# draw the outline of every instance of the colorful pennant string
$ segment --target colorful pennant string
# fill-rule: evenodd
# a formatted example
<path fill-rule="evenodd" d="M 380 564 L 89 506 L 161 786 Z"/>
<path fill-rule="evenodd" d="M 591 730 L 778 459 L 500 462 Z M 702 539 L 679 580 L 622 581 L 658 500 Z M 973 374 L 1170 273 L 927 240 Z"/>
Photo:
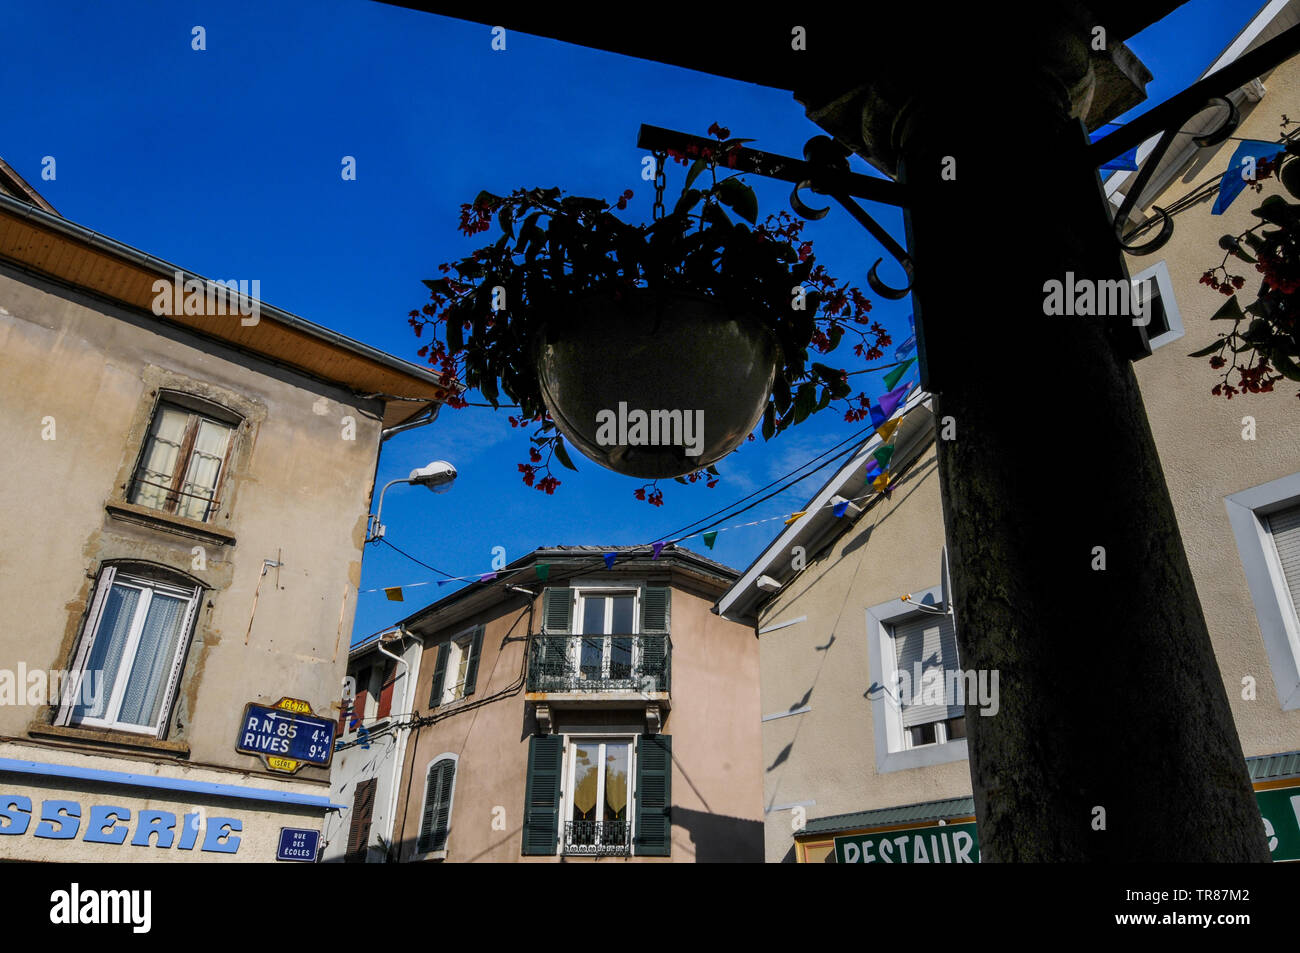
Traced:
<path fill-rule="evenodd" d="M 833 514 L 837 517 L 843 517 L 846 513 L 849 501 L 845 500 L 837 504 L 833 508 Z"/>
<path fill-rule="evenodd" d="M 607 569 L 612 569 L 616 559 L 616 553 L 605 553 L 603 557 Z"/>
<path fill-rule="evenodd" d="M 550 563 L 537 563 L 534 568 L 535 568 L 536 577 L 540 580 L 545 581 L 548 579 L 550 568 Z"/>
<path fill-rule="evenodd" d="M 873 457 L 880 465 L 882 469 L 887 468 L 895 448 L 893 444 L 889 444 L 879 448 L 873 452 Z"/>
<path fill-rule="evenodd" d="M 703 541 L 708 549 L 712 550 L 718 534 L 718 531 L 710 531 L 702 534 Z"/>
<path fill-rule="evenodd" d="M 666 544 L 663 541 L 652 543 L 653 556 L 652 554 L 652 561 L 658 559 L 662 550 Z"/>
<path fill-rule="evenodd" d="M 402 587 L 399 586 L 395 587 L 387 587 L 383 589 L 389 601 L 395 601 L 400 602 L 404 601 Z"/>

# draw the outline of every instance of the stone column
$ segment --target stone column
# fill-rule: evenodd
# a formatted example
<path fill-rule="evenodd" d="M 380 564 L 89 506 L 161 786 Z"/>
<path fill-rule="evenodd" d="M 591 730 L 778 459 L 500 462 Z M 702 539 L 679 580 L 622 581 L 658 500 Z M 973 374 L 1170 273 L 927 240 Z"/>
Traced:
<path fill-rule="evenodd" d="M 1262 823 L 1130 360 L 1131 316 L 1050 316 L 1045 313 L 1046 281 L 1127 280 L 1096 171 L 1083 163 L 1086 133 L 1076 116 L 1096 92 L 1088 17 L 1017 27 L 994 49 L 957 43 L 908 62 L 863 70 L 877 77 L 823 113 L 823 125 L 845 138 L 843 117 L 856 109 L 862 125 L 856 148 L 880 167 L 894 171 L 911 192 L 905 225 L 917 272 L 914 303 L 923 341 L 925 382 L 936 394 L 937 419 L 952 418 L 956 439 L 939 441 L 938 455 L 962 667 L 999 672 L 998 714 L 986 717 L 968 699 L 966 724 L 981 849 L 985 861 L 1268 861 Z"/>

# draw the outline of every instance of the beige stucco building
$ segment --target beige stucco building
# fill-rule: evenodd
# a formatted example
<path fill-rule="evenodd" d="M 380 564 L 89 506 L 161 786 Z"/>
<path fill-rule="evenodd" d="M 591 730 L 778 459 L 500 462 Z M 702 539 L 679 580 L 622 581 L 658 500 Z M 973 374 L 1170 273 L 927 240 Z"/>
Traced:
<path fill-rule="evenodd" d="M 719 612 L 754 625 L 760 638 L 766 860 L 885 862 L 977 860 L 978 848 L 964 724 L 977 708 L 996 716 L 995 672 L 964 676 L 971 708 L 962 709 L 950 688 L 925 695 L 930 673 L 962 673 L 943 585 L 944 518 L 936 462 L 936 439 L 962 437 L 932 417 L 928 395 L 916 392 L 898 412 L 888 499 L 872 490 L 867 470 L 882 443 L 876 436 L 863 445 L 718 603 Z M 1223 114 L 1208 110 L 1183 128 L 1138 204 L 1138 222 L 1155 206 L 1176 210 L 1173 238 L 1153 255 L 1128 259 L 1129 272 L 1154 294 L 1148 335 L 1152 354 L 1134 364 L 1191 568 L 1275 859 L 1300 859 L 1300 524 L 1300 425 L 1293 381 L 1282 380 L 1273 394 L 1225 399 L 1209 393 L 1218 378 L 1205 361 L 1186 356 L 1213 341 L 1224 325 L 1210 320 L 1225 299 L 1198 280 L 1223 257 L 1217 239 L 1259 223 L 1251 213 L 1265 196 L 1282 191 L 1275 178 L 1265 181 L 1262 196 L 1248 189 L 1221 215 L 1211 215 L 1219 181 L 1241 143 L 1236 139 L 1198 150 L 1190 138 L 1217 125 Z M 1235 137 L 1276 142 L 1282 116 L 1300 114 L 1300 59 L 1293 59 L 1231 95 L 1243 119 Z M 1215 69 L 1300 21 L 1300 3 L 1268 4 L 1210 67 Z M 1116 210 L 1137 173 L 1117 173 L 1105 184 Z M 1240 265 L 1248 280 L 1241 301 L 1249 302 L 1260 278 L 1250 265 Z M 1089 652 L 1103 652 L 1109 634 L 1094 645 L 1069 647 L 1086 665 Z M 836 498 L 860 501 L 861 510 L 834 516 Z M 1104 433 L 1077 435 L 1105 453 Z M 1153 141 L 1138 148 L 1139 162 L 1149 154 Z"/>
<path fill-rule="evenodd" d="M 752 630 L 714 615 L 710 607 L 735 579 L 734 570 L 672 544 L 662 548 L 569 546 L 539 549 L 502 570 L 408 617 L 397 628 L 421 639 L 424 650 L 416 681 L 417 714 L 409 722 L 394 840 L 402 861 L 760 861 L 762 854 L 758 647 Z"/>
<path fill-rule="evenodd" d="M 378 452 L 387 429 L 434 414 L 441 396 L 435 375 L 260 302 L 254 293 L 237 294 L 61 217 L 6 165 L 0 171 L 0 432 L 8 448 L 0 462 L 0 600 L 13 623 L 0 632 L 0 858 L 71 860 L 274 860 L 282 827 L 319 831 L 329 804 L 327 731 L 303 758 L 288 759 L 286 737 L 321 727 L 274 712 L 250 733 L 244 706 L 295 698 L 332 723 L 337 717 Z"/>

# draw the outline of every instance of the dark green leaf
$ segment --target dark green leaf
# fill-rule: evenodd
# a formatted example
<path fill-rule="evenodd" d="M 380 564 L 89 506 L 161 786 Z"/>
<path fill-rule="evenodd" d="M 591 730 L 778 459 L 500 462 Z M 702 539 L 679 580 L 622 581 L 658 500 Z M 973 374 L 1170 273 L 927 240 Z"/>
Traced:
<path fill-rule="evenodd" d="M 562 438 L 557 437 L 554 443 L 554 454 L 561 464 L 567 468 L 576 471 L 577 469 L 572 462 L 564 445 Z"/>
<path fill-rule="evenodd" d="M 753 189 L 735 177 L 722 180 L 718 185 L 717 190 L 719 199 L 734 210 L 739 216 L 752 224 L 756 224 L 758 209 L 757 197 Z"/>
<path fill-rule="evenodd" d="M 506 238 L 513 239 L 515 236 L 513 224 L 512 208 L 508 205 L 503 205 L 498 214 L 498 224 L 504 233 Z"/>
<path fill-rule="evenodd" d="M 720 476 L 715 466 L 710 465 L 706 468 L 708 473 L 714 476 Z"/>
<path fill-rule="evenodd" d="M 1244 315 L 1235 294 L 1226 301 L 1211 318 L 1211 320 L 1242 320 Z"/>
<path fill-rule="evenodd" d="M 731 221 L 721 206 L 715 203 L 708 203 L 703 210 L 703 216 L 705 221 L 710 224 L 720 228 L 726 228 L 731 226 Z"/>
<path fill-rule="evenodd" d="M 775 417 L 776 411 L 773 403 L 769 400 L 764 412 L 762 424 L 762 434 L 765 440 L 771 439 L 775 432 Z"/>
<path fill-rule="evenodd" d="M 800 423 L 810 415 L 815 410 L 817 401 L 816 386 L 813 382 L 807 381 L 800 385 L 796 393 L 794 404 L 794 424 Z"/>
<path fill-rule="evenodd" d="M 1271 362 L 1278 371 L 1285 377 L 1291 380 L 1300 381 L 1300 366 L 1287 355 L 1274 349 L 1270 357 Z"/>
<path fill-rule="evenodd" d="M 695 189 L 689 189 L 682 194 L 674 208 L 673 215 L 690 212 L 700 200 L 703 193 Z"/>
<path fill-rule="evenodd" d="M 453 354 L 457 353 L 463 349 L 463 335 L 462 320 L 458 312 L 447 315 L 445 323 L 445 331 L 448 353 Z"/>
<path fill-rule="evenodd" d="M 697 177 L 707 168 L 707 160 L 702 157 L 695 160 L 687 174 L 684 184 L 684 188 L 689 188 Z"/>

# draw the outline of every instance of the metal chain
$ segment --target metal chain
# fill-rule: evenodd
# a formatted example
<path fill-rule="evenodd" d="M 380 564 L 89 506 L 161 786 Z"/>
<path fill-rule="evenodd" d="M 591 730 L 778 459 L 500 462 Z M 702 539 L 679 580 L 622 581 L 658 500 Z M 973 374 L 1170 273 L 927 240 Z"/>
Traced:
<path fill-rule="evenodd" d="M 657 221 L 664 216 L 665 210 L 663 203 L 663 195 L 666 184 L 666 152 L 658 151 L 653 153 L 656 160 L 656 172 L 654 181 L 655 187 L 655 200 L 652 210 L 652 218 Z"/>

